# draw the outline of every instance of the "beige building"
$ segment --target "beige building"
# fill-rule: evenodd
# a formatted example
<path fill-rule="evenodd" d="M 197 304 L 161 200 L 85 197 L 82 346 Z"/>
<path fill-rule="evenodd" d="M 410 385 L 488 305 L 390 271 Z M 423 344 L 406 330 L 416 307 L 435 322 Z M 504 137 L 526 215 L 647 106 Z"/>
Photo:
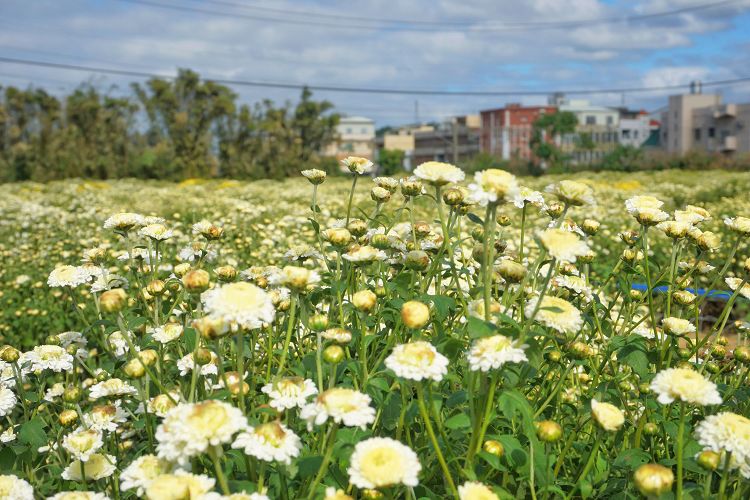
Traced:
<path fill-rule="evenodd" d="M 729 155 L 739 152 L 750 152 L 750 103 L 742 104 L 723 104 L 721 96 L 714 94 L 701 94 L 699 85 L 693 85 L 691 94 L 670 96 L 668 106 L 662 114 L 661 144 L 668 153 L 684 154 L 692 150 L 721 153 Z"/>
<path fill-rule="evenodd" d="M 337 126 L 337 138 L 325 148 L 324 155 L 329 156 L 333 156 L 340 159 L 350 156 L 359 156 L 374 160 L 375 146 L 375 124 L 373 120 L 365 117 L 353 116 L 355 117 L 342 117 Z"/>

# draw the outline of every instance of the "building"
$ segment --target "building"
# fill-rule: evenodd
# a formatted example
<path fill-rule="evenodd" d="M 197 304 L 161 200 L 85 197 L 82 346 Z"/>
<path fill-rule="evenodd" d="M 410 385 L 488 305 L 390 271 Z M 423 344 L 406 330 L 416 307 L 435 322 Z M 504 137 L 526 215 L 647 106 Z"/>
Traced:
<path fill-rule="evenodd" d="M 655 145 L 654 142 L 658 143 L 660 123 L 649 115 L 645 110 L 633 111 L 622 108 L 619 111 L 620 115 L 618 131 L 618 141 L 620 145 L 638 148 Z"/>
<path fill-rule="evenodd" d="M 480 119 L 479 115 L 465 115 L 467 116 L 456 117 L 439 125 L 431 130 L 413 131 L 414 147 L 411 163 L 415 166 L 427 161 L 442 161 L 457 164 L 469 160 L 479 152 Z"/>
<path fill-rule="evenodd" d="M 560 139 L 560 146 L 563 152 L 569 156 L 573 163 L 589 163 L 600 160 L 617 146 L 619 137 L 620 119 L 620 113 L 618 109 L 590 104 L 588 100 L 570 100 L 559 94 L 555 94 L 550 99 L 550 104 L 557 105 L 559 112 L 569 112 L 574 114 L 578 122 L 574 133 L 564 134 Z"/>
<path fill-rule="evenodd" d="M 437 128 L 433 125 L 427 124 L 416 124 L 402 126 L 394 130 L 391 130 L 376 138 L 376 147 L 379 151 L 383 149 L 390 150 L 396 150 L 404 152 L 402 168 L 406 171 L 411 171 L 414 167 L 413 158 L 415 146 L 415 133 L 420 132 L 432 132 Z"/>
<path fill-rule="evenodd" d="M 556 106 L 523 106 L 518 103 L 513 103 L 501 108 L 480 111 L 481 122 L 480 151 L 507 160 L 513 159 L 532 160 L 532 151 L 530 145 L 533 133 L 533 123 L 542 115 L 557 112 Z"/>
<path fill-rule="evenodd" d="M 325 148 L 324 155 L 329 156 L 333 156 L 340 159 L 350 156 L 360 156 L 370 159 L 374 158 L 375 148 L 375 124 L 373 120 L 365 117 L 342 117 L 337 126 L 337 138 Z"/>
<path fill-rule="evenodd" d="M 662 114 L 661 142 L 666 152 L 680 155 L 695 150 L 731 155 L 738 152 L 750 153 L 750 103 L 742 104 L 723 104 L 721 96 L 716 94 L 702 94 L 700 82 L 692 82 L 690 94 L 670 96 L 668 105 Z"/>

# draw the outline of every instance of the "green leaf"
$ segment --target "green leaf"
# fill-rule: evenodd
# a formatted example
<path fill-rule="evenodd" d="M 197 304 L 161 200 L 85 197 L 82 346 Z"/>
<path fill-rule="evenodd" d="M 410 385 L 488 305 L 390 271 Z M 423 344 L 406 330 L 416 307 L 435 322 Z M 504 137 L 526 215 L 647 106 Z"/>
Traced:
<path fill-rule="evenodd" d="M 470 419 L 468 415 L 464 413 L 460 413 L 448 419 L 443 424 L 448 428 L 452 430 L 463 428 L 468 428 L 471 424 Z"/>
<path fill-rule="evenodd" d="M 299 460 L 297 464 L 298 466 L 298 473 L 300 478 L 305 478 L 310 477 L 316 474 L 322 462 L 323 457 L 319 455 L 315 455 L 313 456 L 305 457 Z"/>
<path fill-rule="evenodd" d="M 650 462 L 650 455 L 641 449 L 635 448 L 633 449 L 628 449 L 621 452 L 616 458 L 612 464 L 616 467 L 620 467 L 633 470 L 641 465 Z"/>
<path fill-rule="evenodd" d="M 35 417 L 22 424 L 18 433 L 19 441 L 28 445 L 34 449 L 44 446 L 48 444 L 48 438 L 46 433 L 44 430 L 44 421 L 39 417 Z"/>
<path fill-rule="evenodd" d="M 469 337 L 475 339 L 486 337 L 493 335 L 495 331 L 495 326 L 491 323 L 475 317 L 470 316 L 467 321 Z"/>
<path fill-rule="evenodd" d="M 483 220 L 480 217 L 473 213 L 468 213 L 467 216 L 471 221 L 475 223 L 483 226 L 484 224 Z"/>

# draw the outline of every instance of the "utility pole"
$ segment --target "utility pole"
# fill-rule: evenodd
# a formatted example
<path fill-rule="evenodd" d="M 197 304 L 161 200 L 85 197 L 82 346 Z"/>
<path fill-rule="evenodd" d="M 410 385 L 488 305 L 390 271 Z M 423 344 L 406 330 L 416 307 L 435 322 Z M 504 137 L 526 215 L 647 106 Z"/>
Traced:
<path fill-rule="evenodd" d="M 415 100 L 414 103 L 414 113 L 415 125 L 419 125 L 419 105 L 418 100 Z"/>

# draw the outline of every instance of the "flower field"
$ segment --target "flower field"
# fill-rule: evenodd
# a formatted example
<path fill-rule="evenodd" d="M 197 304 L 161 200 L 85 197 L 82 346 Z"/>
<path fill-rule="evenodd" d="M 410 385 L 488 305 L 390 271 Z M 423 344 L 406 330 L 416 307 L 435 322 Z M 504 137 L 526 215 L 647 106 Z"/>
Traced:
<path fill-rule="evenodd" d="M 626 175 L 614 173 L 518 178 L 496 169 L 470 176 L 450 164 L 428 162 L 404 179 L 369 178 L 370 161 L 352 157 L 343 161 L 351 176 L 329 178 L 315 169 L 285 182 L 186 181 L 179 184 L 143 181 L 28 183 L 0 185 L 0 498 L 111 499 L 306 499 L 679 498 L 748 498 L 750 494 L 750 347 L 747 342 L 750 289 L 750 173 L 668 171 Z"/>

